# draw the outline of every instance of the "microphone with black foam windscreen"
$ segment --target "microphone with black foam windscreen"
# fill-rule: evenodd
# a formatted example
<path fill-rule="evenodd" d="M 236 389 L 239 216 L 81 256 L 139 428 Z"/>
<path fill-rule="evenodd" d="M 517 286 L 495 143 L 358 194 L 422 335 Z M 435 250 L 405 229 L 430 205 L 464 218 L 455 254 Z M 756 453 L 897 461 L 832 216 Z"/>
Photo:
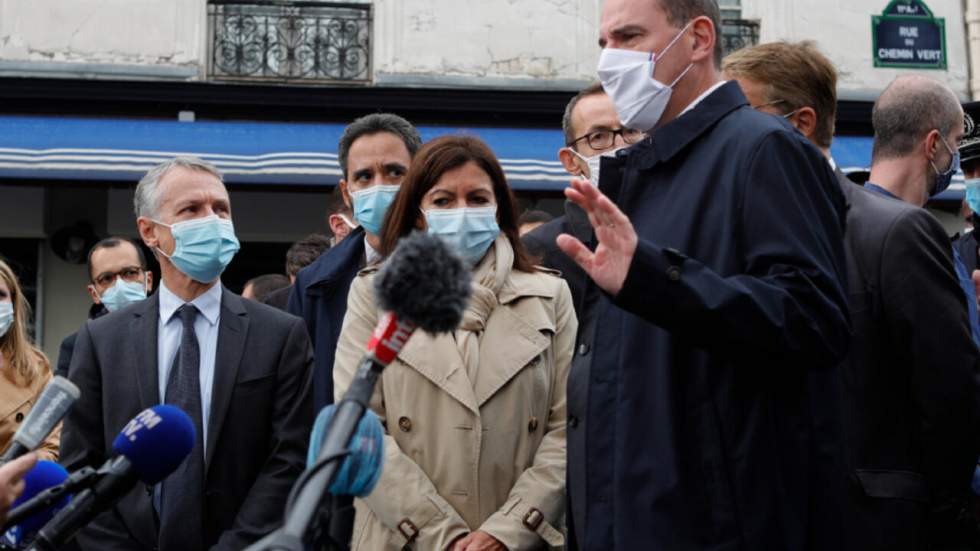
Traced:
<path fill-rule="evenodd" d="M 195 430 L 192 422 L 185 412 L 176 407 L 168 405 L 158 405 L 143 411 L 127 424 L 113 442 L 113 449 L 116 455 L 99 468 L 101 476 L 91 487 L 77 494 L 68 506 L 61 510 L 38 533 L 30 549 L 54 551 L 72 539 L 77 532 L 100 513 L 111 507 L 139 482 L 151 486 L 157 484 L 176 469 L 190 453 L 195 441 Z"/>
<path fill-rule="evenodd" d="M 371 447 L 378 424 L 373 429 L 370 421 L 362 421 L 378 378 L 385 367 L 392 362 L 417 327 L 430 334 L 450 332 L 458 328 L 470 294 L 470 273 L 456 254 L 440 238 L 420 232 L 416 232 L 402 239 L 375 277 L 374 288 L 378 304 L 384 312 L 367 343 L 367 351 L 348 389 L 338 404 L 325 417 L 326 430 L 321 442 L 311 442 L 319 451 L 317 459 L 297 480 L 287 501 L 284 527 L 247 549 L 254 550 L 302 550 L 328 491 L 339 490 L 347 492 L 370 490 L 380 474 L 381 462 L 371 459 L 378 450 Z M 368 445 L 369 450 L 361 456 L 349 449 L 356 432 L 359 436 L 354 449 Z M 343 484 L 335 485 L 342 467 L 348 467 Z"/>
<path fill-rule="evenodd" d="M 38 530 L 52 518 L 57 512 L 67 505 L 71 496 L 67 494 L 61 494 L 58 499 L 53 501 L 46 507 L 40 508 L 29 515 L 7 521 L 5 526 L 9 526 L 0 539 L 0 550 L 14 550 L 23 549 L 30 544 Z M 24 490 L 20 497 L 14 501 L 12 505 L 14 509 L 31 500 L 48 489 L 61 485 L 69 476 L 67 471 L 57 463 L 46 460 L 40 460 L 24 477 Z"/>
<path fill-rule="evenodd" d="M 0 463 L 6 463 L 38 448 L 55 427 L 67 414 L 70 408 L 80 396 L 80 390 L 66 378 L 57 375 L 48 383 L 12 438 L 12 443 L 0 458 Z"/>

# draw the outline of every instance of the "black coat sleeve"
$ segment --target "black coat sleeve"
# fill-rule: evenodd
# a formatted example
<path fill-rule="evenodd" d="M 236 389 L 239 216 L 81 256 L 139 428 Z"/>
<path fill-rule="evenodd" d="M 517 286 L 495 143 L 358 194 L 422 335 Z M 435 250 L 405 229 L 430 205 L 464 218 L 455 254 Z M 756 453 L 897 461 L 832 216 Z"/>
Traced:
<path fill-rule="evenodd" d="M 968 487 L 977 458 L 978 406 L 980 355 L 972 339 L 962 290 L 955 274 L 949 240 L 940 224 L 927 211 L 919 209 L 906 212 L 894 223 L 886 238 L 882 255 L 880 291 L 891 342 L 900 343 L 910 356 L 909 363 L 912 367 L 910 392 L 919 426 L 925 473 L 932 485 L 951 490 L 961 490 Z"/>
<path fill-rule="evenodd" d="M 65 337 L 60 346 L 57 363 L 54 373 L 57 376 L 68 377 L 69 369 L 76 338 L 78 333 L 74 333 Z"/>
<path fill-rule="evenodd" d="M 107 444 L 104 437 L 104 425 L 102 413 L 102 370 L 89 327 L 87 322 L 75 338 L 73 351 L 70 356 L 69 379 L 81 390 L 79 400 L 74 404 L 64 422 L 61 440 L 60 458 L 63 465 L 70 472 L 86 466 L 97 468 L 107 459 Z M 117 517 L 114 508 L 96 517 L 77 536 L 78 547 L 83 550 L 136 550 L 142 547 L 130 536 L 128 531 Z"/>
<path fill-rule="evenodd" d="M 271 532 L 281 524 L 286 498 L 294 482 L 305 467 L 309 433 L 313 423 L 313 413 L 311 383 L 313 359 L 309 338 L 302 320 L 295 319 L 280 357 L 272 430 L 268 436 L 270 453 L 261 473 L 255 481 L 239 511 L 232 528 L 224 532 L 213 550 L 241 550 Z"/>
<path fill-rule="evenodd" d="M 734 239 L 742 264 L 737 274 L 725 276 L 685 254 L 641 239 L 623 288 L 614 301 L 618 306 L 709 351 L 746 360 L 786 357 L 791 365 L 833 366 L 846 354 L 850 337 L 850 323 L 843 286 L 844 275 L 843 232 L 843 198 L 827 162 L 814 151 L 805 151 L 799 140 L 788 132 L 773 132 L 763 139 L 745 163 L 745 175 L 718 175 L 719 179 L 736 177 L 745 186 L 739 193 L 737 228 L 714 228 L 718 232 L 735 232 Z"/>

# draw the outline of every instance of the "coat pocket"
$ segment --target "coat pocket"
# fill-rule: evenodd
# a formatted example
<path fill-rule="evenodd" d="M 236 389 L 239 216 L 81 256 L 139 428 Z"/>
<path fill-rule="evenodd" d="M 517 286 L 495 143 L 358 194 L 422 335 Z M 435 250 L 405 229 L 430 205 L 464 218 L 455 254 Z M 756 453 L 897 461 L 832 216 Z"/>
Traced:
<path fill-rule="evenodd" d="M 858 483 L 866 496 L 874 498 L 899 499 L 905 499 L 928 504 L 930 499 L 928 486 L 923 476 L 917 473 L 909 471 L 883 470 L 864 470 L 859 469 L 854 472 Z"/>

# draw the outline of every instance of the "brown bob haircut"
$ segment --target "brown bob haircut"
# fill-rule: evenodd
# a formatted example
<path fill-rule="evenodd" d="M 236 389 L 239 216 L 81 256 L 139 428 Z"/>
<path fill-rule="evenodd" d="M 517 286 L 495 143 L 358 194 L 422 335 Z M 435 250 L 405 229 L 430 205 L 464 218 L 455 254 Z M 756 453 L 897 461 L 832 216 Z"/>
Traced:
<path fill-rule="evenodd" d="M 526 272 L 535 272 L 534 263 L 522 243 L 518 232 L 516 200 L 506 181 L 503 170 L 490 148 L 476 137 L 456 135 L 437 138 L 428 142 L 418 151 L 394 201 L 386 215 L 381 236 L 381 252 L 386 258 L 393 252 L 399 240 L 413 231 L 424 227 L 424 216 L 421 210 L 422 200 L 444 174 L 468 163 L 474 163 L 490 177 L 497 206 L 497 221 L 501 231 L 508 239 L 514 251 L 514 269 Z"/>

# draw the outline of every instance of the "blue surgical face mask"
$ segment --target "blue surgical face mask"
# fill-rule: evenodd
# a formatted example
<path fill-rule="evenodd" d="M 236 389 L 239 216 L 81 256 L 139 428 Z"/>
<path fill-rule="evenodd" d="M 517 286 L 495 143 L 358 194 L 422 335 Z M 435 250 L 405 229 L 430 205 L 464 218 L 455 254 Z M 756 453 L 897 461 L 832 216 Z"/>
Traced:
<path fill-rule="evenodd" d="M 203 283 L 209 283 L 216 280 L 223 272 L 240 248 L 231 220 L 219 218 L 216 214 L 207 217 L 190 220 L 169 225 L 153 220 L 156 223 L 170 228 L 175 242 L 174 252 L 169 256 L 158 248 L 159 252 L 170 259 L 176 268 L 194 280 Z"/>
<path fill-rule="evenodd" d="M 966 180 L 965 185 L 967 202 L 971 210 L 976 214 L 980 215 L 980 178 L 975 178 Z"/>
<path fill-rule="evenodd" d="M 4 336 L 12 325 L 14 318 L 13 302 L 0 302 L 0 337 Z"/>
<path fill-rule="evenodd" d="M 940 140 L 952 156 L 949 167 L 946 171 L 940 172 L 934 163 L 930 161 L 937 176 L 935 185 L 929 196 L 935 196 L 946 190 L 949 186 L 953 177 L 960 167 L 960 154 L 958 150 L 954 152 L 946 142 L 946 140 L 940 136 Z"/>
<path fill-rule="evenodd" d="M 474 266 L 483 258 L 490 246 L 500 233 L 499 227 L 496 219 L 496 206 L 476 208 L 440 209 L 423 210 L 426 220 L 428 233 L 440 237 L 470 266 Z"/>
<path fill-rule="evenodd" d="M 146 298 L 146 291 L 145 274 L 143 282 L 128 282 L 117 276 L 116 282 L 102 293 L 100 300 L 109 312 L 113 312 L 121 309 L 133 303 L 138 302 Z"/>
<path fill-rule="evenodd" d="M 350 192 L 353 204 L 354 218 L 369 234 L 379 235 L 381 231 L 386 212 L 394 200 L 400 186 L 379 184 L 364 190 Z"/>

